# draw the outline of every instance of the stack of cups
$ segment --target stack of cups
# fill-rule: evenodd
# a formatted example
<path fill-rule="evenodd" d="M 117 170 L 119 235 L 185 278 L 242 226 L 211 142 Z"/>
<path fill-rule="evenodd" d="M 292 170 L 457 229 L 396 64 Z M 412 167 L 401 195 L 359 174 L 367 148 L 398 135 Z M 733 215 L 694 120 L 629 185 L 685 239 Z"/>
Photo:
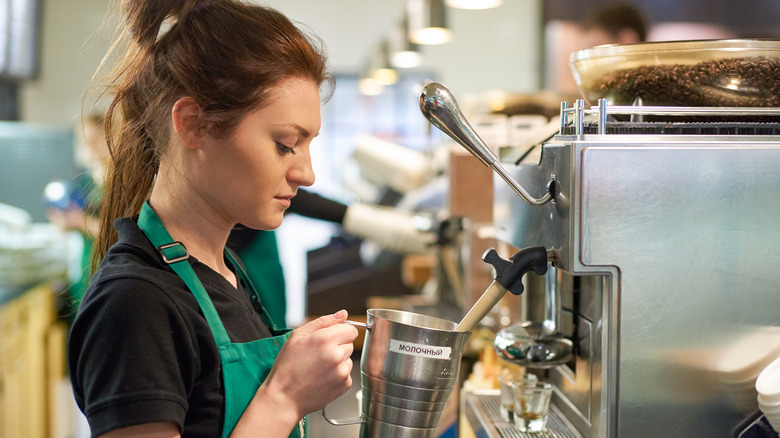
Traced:
<path fill-rule="evenodd" d="M 743 414 L 753 413 L 756 409 L 756 381 L 759 374 L 769 363 L 780 355 L 780 327 L 758 327 L 746 333 L 722 351 L 720 355 L 715 358 L 713 371 L 717 374 L 721 389 L 736 410 Z"/>
<path fill-rule="evenodd" d="M 758 394 L 757 398 L 759 407 L 772 427 L 776 432 L 780 433 L 780 356 L 765 367 L 756 380 L 755 387 Z"/>

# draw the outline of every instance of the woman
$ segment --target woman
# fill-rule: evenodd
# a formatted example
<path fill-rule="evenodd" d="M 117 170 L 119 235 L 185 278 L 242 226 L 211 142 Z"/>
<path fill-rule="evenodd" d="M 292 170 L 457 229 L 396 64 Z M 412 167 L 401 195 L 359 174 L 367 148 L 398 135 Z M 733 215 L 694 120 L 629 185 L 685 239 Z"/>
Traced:
<path fill-rule="evenodd" d="M 305 435 L 305 415 L 326 405 L 350 388 L 352 342 L 358 334 L 355 327 L 345 324 L 346 311 L 324 316 L 291 332 L 279 331 L 270 320 L 238 260 L 224 246 L 235 223 L 266 230 L 278 227 L 298 188 L 315 182 L 308 147 L 320 128 L 320 86 L 330 82 L 323 55 L 288 19 L 272 9 L 228 0 L 124 0 L 121 6 L 132 42 L 111 86 L 114 96 L 106 118 L 111 164 L 107 170 L 101 208 L 100 230 L 93 247 L 99 265 L 73 324 L 69 347 L 69 364 L 76 400 L 89 421 L 93 436 L 117 437 L 240 436 L 284 437 Z"/>

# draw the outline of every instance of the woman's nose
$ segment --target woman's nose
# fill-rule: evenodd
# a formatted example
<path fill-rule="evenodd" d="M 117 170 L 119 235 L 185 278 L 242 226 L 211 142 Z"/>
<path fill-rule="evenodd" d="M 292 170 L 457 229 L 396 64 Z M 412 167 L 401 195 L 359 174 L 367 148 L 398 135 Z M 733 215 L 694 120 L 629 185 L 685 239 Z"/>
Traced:
<path fill-rule="evenodd" d="M 315 180 L 315 176 L 312 165 L 310 153 L 309 153 L 308 149 L 303 153 L 299 153 L 296 157 L 295 163 L 288 173 L 288 179 L 301 186 L 310 186 L 314 184 Z"/>

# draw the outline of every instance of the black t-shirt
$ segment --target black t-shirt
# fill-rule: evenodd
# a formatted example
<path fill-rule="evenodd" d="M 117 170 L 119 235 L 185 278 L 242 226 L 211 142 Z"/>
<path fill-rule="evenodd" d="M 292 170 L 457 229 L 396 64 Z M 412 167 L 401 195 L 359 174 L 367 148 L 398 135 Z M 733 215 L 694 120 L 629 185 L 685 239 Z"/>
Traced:
<path fill-rule="evenodd" d="M 195 298 L 177 274 L 166 264 L 132 219 L 118 219 L 114 224 L 119 236 L 118 241 L 109 250 L 85 295 L 71 330 L 68 351 L 69 367 L 76 401 L 88 419 L 94 437 L 119 428 L 154 422 L 176 422 L 185 437 L 220 437 L 224 415 L 224 395 L 219 354 L 214 338 Z M 191 257 L 189 261 L 210 296 L 232 342 L 247 342 L 271 336 L 271 332 L 253 306 L 246 289 L 241 285 L 237 291 L 223 276 Z"/>

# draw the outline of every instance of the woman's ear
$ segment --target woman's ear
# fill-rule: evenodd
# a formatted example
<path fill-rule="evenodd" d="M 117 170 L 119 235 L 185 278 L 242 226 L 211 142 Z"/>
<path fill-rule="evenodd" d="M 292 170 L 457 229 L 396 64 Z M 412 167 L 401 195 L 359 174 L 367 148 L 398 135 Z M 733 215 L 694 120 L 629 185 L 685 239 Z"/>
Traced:
<path fill-rule="evenodd" d="M 206 130 L 203 123 L 203 111 L 193 97 L 186 96 L 177 100 L 174 104 L 172 110 L 172 118 L 174 127 L 176 134 L 183 144 L 189 148 L 196 149 L 201 149 L 203 145 L 203 139 L 206 133 Z"/>

